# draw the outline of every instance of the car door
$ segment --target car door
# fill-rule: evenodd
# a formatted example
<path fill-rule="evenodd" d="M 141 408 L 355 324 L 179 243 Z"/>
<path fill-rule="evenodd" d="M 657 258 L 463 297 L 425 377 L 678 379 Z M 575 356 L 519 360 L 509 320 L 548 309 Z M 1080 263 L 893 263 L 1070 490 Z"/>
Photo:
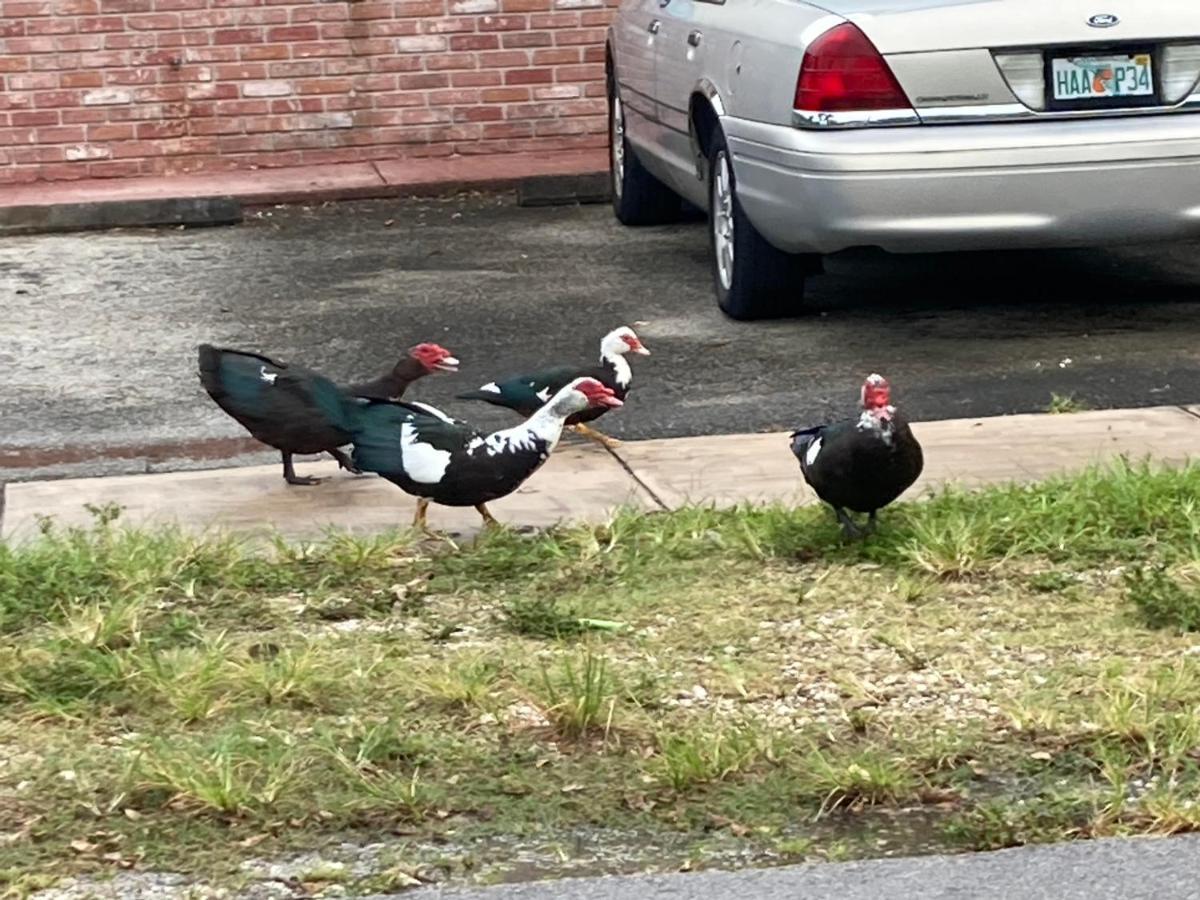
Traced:
<path fill-rule="evenodd" d="M 643 144 L 647 142 L 659 117 L 655 98 L 656 82 L 656 58 L 661 20 L 659 13 L 660 0 L 625 0 L 614 22 L 615 72 L 626 117 L 626 127 L 632 142 Z"/>
<path fill-rule="evenodd" d="M 723 42 L 722 18 L 733 14 L 722 0 L 656 0 L 661 4 L 656 89 L 665 157 L 674 187 L 690 199 L 697 193 L 696 168 L 689 128 L 689 108 L 691 95 L 701 81 L 720 60 L 720 48 Z"/>

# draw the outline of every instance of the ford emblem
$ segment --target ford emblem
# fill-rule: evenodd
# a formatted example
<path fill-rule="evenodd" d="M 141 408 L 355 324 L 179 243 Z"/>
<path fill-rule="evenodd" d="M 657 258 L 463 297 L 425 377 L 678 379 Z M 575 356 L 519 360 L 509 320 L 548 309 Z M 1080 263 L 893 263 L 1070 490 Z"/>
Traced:
<path fill-rule="evenodd" d="M 1113 14 L 1098 14 L 1091 16 L 1088 20 L 1088 25 L 1095 28 L 1108 28 L 1116 26 L 1120 23 L 1119 17 Z"/>

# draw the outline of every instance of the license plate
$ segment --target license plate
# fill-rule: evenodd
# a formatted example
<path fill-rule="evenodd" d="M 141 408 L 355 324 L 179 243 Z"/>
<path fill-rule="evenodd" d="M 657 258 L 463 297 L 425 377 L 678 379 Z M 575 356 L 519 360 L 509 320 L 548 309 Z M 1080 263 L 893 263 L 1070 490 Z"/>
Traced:
<path fill-rule="evenodd" d="M 1061 57 L 1052 59 L 1051 74 L 1054 99 L 1062 101 L 1098 100 L 1114 98 L 1153 96 L 1155 92 L 1151 54 Z"/>

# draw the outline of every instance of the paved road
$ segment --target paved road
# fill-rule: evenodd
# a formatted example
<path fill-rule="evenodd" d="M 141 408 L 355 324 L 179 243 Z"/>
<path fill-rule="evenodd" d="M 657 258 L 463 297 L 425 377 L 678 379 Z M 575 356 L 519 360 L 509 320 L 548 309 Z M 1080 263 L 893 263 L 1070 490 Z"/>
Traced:
<path fill-rule="evenodd" d="M 430 889 L 403 894 L 405 900 L 678 900 L 938 900 L 980 900 L 987 897 L 1020 900 L 1192 900 L 1200 896 L 1200 839 L 1193 836 L 1169 839 L 1110 840 L 1008 850 L 995 853 L 811 865 L 730 873 L 712 872 L 688 874 L 569 880 L 508 886 L 465 892 Z"/>
<path fill-rule="evenodd" d="M 929 257 L 837 258 L 813 285 L 807 317 L 779 323 L 741 325 L 722 318 L 711 299 L 703 224 L 626 231 L 613 223 L 606 207 L 519 209 L 496 197 L 447 201 L 385 201 L 275 210 L 238 228 L 11 238 L 0 244 L 0 289 L 6 322 L 0 347 L 0 458 L 18 448 L 105 447 L 238 436 L 241 430 L 208 402 L 193 376 L 194 345 L 203 340 L 250 348 L 312 365 L 339 379 L 372 374 L 417 339 L 441 340 L 466 361 L 462 375 L 423 382 L 420 396 L 443 403 L 456 391 L 538 363 L 591 358 L 599 336 L 618 323 L 635 322 L 654 355 L 637 361 L 634 399 L 604 422 L 619 437 L 644 437 L 771 429 L 809 423 L 848 409 L 867 370 L 886 371 L 913 418 L 945 418 L 1043 409 L 1053 393 L 1075 393 L 1095 407 L 1200 401 L 1200 244 L 1114 250 Z M 454 410 L 487 425 L 510 421 L 499 412 L 473 403 Z M 11 469 L 4 477 L 28 477 L 39 468 Z M 142 463 L 116 462 L 107 470 L 138 469 Z M 106 469 L 88 462 L 76 472 Z"/>

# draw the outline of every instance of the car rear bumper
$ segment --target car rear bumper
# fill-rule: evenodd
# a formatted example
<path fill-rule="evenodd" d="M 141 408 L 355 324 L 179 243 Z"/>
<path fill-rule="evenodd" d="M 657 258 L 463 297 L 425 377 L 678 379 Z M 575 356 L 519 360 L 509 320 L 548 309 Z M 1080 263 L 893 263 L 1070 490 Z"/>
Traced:
<path fill-rule="evenodd" d="M 747 215 L 768 241 L 787 251 L 829 253 L 853 247 L 874 246 L 895 252 L 1078 246 L 1200 237 L 1200 113 L 1126 119 L 916 127 L 833 132 L 809 131 L 731 118 L 721 120 L 734 158 L 739 197 Z"/>

